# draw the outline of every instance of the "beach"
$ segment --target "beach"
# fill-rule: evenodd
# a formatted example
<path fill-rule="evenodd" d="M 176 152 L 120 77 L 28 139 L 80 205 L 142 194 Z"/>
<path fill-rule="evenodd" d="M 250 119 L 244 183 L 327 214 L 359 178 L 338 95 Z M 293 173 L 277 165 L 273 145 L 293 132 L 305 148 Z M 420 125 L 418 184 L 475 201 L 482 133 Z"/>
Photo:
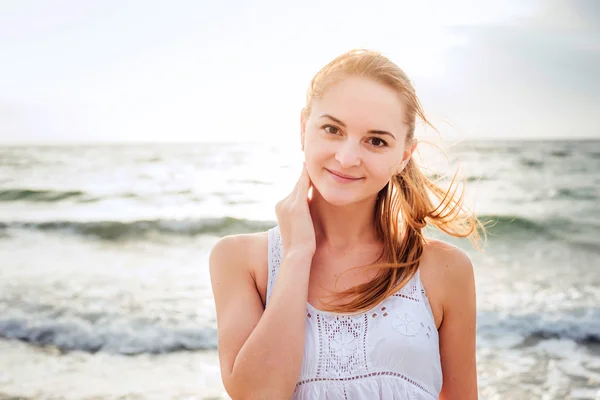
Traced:
<path fill-rule="evenodd" d="M 216 400 L 228 398 L 221 384 L 219 373 L 216 351 L 179 352 L 162 355 L 154 355 L 144 354 L 133 356 L 100 353 L 95 355 L 79 351 L 62 354 L 56 347 L 42 348 L 35 348 L 20 342 L 0 341 L 0 353 L 2 357 L 0 363 L 0 399 L 45 399 L 49 398 L 76 399 L 175 399 L 183 400 L 208 399 Z"/>
<path fill-rule="evenodd" d="M 0 399 L 227 399 L 219 374 L 215 312 L 208 271 L 209 250 L 223 235 L 263 231 L 275 225 L 274 204 L 292 188 L 301 168 L 301 153 L 276 144 L 240 144 L 201 143 L 183 144 L 36 146 L 7 146 L 0 148 L 0 297 Z M 483 221 L 488 221 L 488 241 L 483 251 L 476 251 L 467 241 L 449 238 L 437 231 L 427 231 L 428 236 L 444 239 L 466 251 L 474 263 L 477 291 L 477 357 L 480 399 L 600 399 L 600 141 L 463 142 L 448 149 L 450 162 L 461 162 L 467 185 L 467 197 Z M 431 168 L 444 167 L 438 159 Z"/>

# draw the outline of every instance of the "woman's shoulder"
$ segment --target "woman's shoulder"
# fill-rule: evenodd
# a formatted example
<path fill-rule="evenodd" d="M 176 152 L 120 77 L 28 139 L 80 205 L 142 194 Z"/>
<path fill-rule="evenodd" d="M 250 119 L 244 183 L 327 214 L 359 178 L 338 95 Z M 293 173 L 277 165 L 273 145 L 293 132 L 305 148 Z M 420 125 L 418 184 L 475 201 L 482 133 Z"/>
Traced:
<path fill-rule="evenodd" d="M 473 268 L 470 258 L 465 251 L 447 242 L 440 240 L 427 238 L 424 247 L 423 257 L 438 269 L 448 270 L 448 273 L 455 274 L 463 273 L 467 270 L 472 270 Z"/>
<path fill-rule="evenodd" d="M 474 290 L 474 270 L 470 257 L 461 249 L 451 244 L 441 240 L 431 239 L 427 239 L 425 244 L 423 253 L 419 267 L 421 279 L 430 300 L 437 306 L 439 317 L 443 316 L 445 310 L 451 309 L 454 304 L 458 304 Z M 442 318 L 436 318 L 440 323 Z"/>
<path fill-rule="evenodd" d="M 268 255 L 268 231 L 254 233 L 230 235 L 220 238 L 212 248 L 209 258 L 209 267 L 211 276 L 228 276 L 232 278 L 239 275 L 249 275 L 255 283 L 261 297 L 264 300 L 266 290 Z"/>
<path fill-rule="evenodd" d="M 228 268 L 242 268 L 251 267 L 254 265 L 261 265 L 267 262 L 268 231 L 255 233 L 228 235 L 223 237 L 218 240 L 211 250 L 210 259 L 221 261 L 215 264 L 224 265 Z"/>
<path fill-rule="evenodd" d="M 451 287 L 455 288 L 457 283 L 463 285 L 471 283 L 473 275 L 473 266 L 470 257 L 461 249 L 451 244 L 441 240 L 431 239 L 427 239 L 424 248 L 422 259 L 422 263 L 423 269 L 428 269 L 430 274 L 434 274 L 441 279 L 445 283 L 445 287 Z"/>

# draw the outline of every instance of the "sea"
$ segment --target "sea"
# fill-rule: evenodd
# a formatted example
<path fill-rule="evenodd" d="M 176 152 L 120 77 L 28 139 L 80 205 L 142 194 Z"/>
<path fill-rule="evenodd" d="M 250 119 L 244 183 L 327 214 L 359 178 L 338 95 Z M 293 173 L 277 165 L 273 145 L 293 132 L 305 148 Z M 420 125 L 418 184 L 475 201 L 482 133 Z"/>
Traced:
<path fill-rule="evenodd" d="M 215 313 L 208 270 L 210 248 L 224 235 L 263 231 L 275 226 L 274 204 L 291 190 L 301 171 L 302 154 L 298 148 L 273 141 L 269 143 L 215 143 L 44 145 L 0 146 L 0 399 L 226 399 L 218 366 Z M 432 229 L 428 235 L 447 240 L 466 251 L 474 263 L 477 293 L 477 358 L 480 399 L 600 399 L 600 140 L 560 141 L 461 141 L 421 156 L 428 174 L 446 182 L 457 168 L 464 179 L 466 202 L 488 226 L 484 249 L 474 249 L 467 240 L 450 238 Z"/>

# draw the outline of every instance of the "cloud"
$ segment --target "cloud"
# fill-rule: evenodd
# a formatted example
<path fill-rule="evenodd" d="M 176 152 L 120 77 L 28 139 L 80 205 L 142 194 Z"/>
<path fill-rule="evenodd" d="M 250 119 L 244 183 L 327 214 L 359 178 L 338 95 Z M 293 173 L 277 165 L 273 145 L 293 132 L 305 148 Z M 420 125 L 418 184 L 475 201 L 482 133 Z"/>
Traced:
<path fill-rule="evenodd" d="M 600 31 L 600 3 L 596 0 L 572 0 L 568 1 L 554 0 L 546 0 L 540 4 L 541 8 L 526 21 L 532 26 L 543 27 L 559 30 L 568 30 L 585 31 L 591 33 Z"/>
<path fill-rule="evenodd" d="M 510 22 L 482 25 L 455 26 L 450 29 L 453 34 L 463 38 L 461 43 L 449 49 L 444 56 L 446 81 L 434 89 L 444 101 L 443 106 L 461 122 L 467 121 L 465 128 L 472 132 L 485 130 L 496 131 L 494 135 L 588 136 L 600 137 L 600 119 L 596 110 L 600 108 L 600 29 L 600 2 L 578 1 L 567 7 L 565 3 L 552 2 L 530 15 Z"/>
<path fill-rule="evenodd" d="M 469 133 L 504 137 L 520 135 L 538 136 L 599 135 L 597 110 L 600 96 L 599 57 L 600 2 L 590 1 L 524 3 L 516 0 L 497 2 L 492 6 L 469 0 L 446 2 L 398 2 L 366 7 L 360 2 L 306 4 L 292 10 L 278 3 L 260 1 L 228 10 L 225 6 L 191 2 L 187 6 L 169 7 L 137 1 L 121 5 L 69 6 L 73 2 L 59 0 L 60 6 L 38 9 L 16 6 L 0 17 L 0 48 L 8 61 L 0 65 L 0 91 L 6 104 L 13 104 L 11 115 L 0 115 L 0 141 L 12 141 L 17 130 L 22 137 L 64 140 L 210 140 L 214 138 L 280 140 L 280 131 L 296 131 L 299 110 L 310 78 L 324 63 L 351 47 L 368 47 L 382 51 L 409 73 L 423 99 Z M 0 5 L 1 15 L 7 6 Z"/>

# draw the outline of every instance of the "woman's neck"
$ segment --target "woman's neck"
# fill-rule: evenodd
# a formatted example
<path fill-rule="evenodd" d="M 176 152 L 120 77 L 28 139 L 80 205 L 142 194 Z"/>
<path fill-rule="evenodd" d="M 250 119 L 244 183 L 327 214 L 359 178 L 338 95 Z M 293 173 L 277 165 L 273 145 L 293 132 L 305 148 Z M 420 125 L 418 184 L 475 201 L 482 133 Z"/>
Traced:
<path fill-rule="evenodd" d="M 356 246 L 356 245 L 376 241 L 376 236 L 374 216 L 374 209 L 376 201 L 375 197 L 347 206 L 336 206 L 329 203 L 313 188 L 313 197 L 310 203 L 310 210 L 316 234 L 317 247 L 325 247 L 334 250 L 342 250 L 349 249 Z"/>

